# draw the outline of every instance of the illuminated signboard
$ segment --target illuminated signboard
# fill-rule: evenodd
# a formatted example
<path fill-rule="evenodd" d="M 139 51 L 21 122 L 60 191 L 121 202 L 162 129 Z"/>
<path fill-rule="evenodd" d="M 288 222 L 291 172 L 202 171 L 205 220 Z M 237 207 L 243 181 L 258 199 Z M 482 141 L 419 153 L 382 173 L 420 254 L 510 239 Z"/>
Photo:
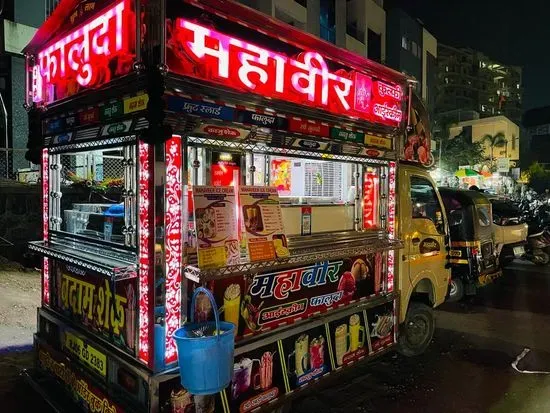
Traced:
<path fill-rule="evenodd" d="M 375 80 L 365 74 L 356 71 L 340 69 L 332 71 L 324 57 L 316 51 L 304 51 L 293 57 L 278 53 L 237 38 L 222 33 L 186 19 L 177 18 L 171 28 L 167 48 L 168 67 L 176 73 L 220 84 L 231 88 L 285 101 L 315 107 L 336 114 L 394 126 L 399 124 L 403 118 L 402 107 L 403 93 L 401 87 Z"/>
<path fill-rule="evenodd" d="M 135 44 L 135 26 L 130 1 L 123 0 L 115 3 L 90 20 L 59 38 L 53 40 L 38 51 L 32 71 L 31 90 L 33 102 L 47 104 L 73 95 L 87 88 L 97 87 L 109 82 L 115 77 L 129 73 L 134 62 Z"/>

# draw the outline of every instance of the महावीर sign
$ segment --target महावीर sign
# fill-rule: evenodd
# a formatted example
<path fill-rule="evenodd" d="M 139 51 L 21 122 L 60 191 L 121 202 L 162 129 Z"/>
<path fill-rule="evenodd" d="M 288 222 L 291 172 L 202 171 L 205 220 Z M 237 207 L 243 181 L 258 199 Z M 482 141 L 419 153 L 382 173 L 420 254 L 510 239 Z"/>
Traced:
<path fill-rule="evenodd" d="M 331 70 L 322 55 L 315 51 L 305 51 L 294 57 L 289 57 L 230 36 L 182 18 L 177 18 L 173 25 L 167 47 L 168 66 L 176 73 L 210 81 L 236 89 L 303 105 L 312 106 L 337 114 L 395 126 L 401 122 L 403 116 L 402 109 L 403 92 L 400 86 L 373 80 L 371 77 L 357 71 Z"/>
<path fill-rule="evenodd" d="M 56 298 L 54 302 L 54 308 L 88 330 L 99 335 L 112 342 L 117 346 L 132 354 L 134 354 L 136 305 L 136 299 L 135 280 L 118 281 L 115 285 L 116 291 L 112 291 L 112 286 L 109 280 L 102 276 L 70 265 L 64 265 L 55 262 L 55 272 Z"/>
<path fill-rule="evenodd" d="M 135 29 L 133 25 L 133 13 L 130 9 L 130 2 L 123 0 L 115 3 L 93 19 L 70 32 L 61 38 L 50 43 L 37 53 L 35 64 L 32 69 L 32 79 L 31 84 L 32 102 L 48 104 L 60 99 L 73 95 L 86 88 L 95 87 L 107 83 L 114 77 L 126 74 L 131 70 L 134 61 L 135 37 Z"/>
<path fill-rule="evenodd" d="M 352 257 L 341 260 L 320 262 L 307 266 L 280 271 L 255 275 L 251 280 L 241 285 L 233 284 L 228 279 L 225 285 L 215 285 L 214 292 L 219 306 L 224 306 L 225 310 L 222 316 L 228 321 L 239 324 L 239 335 L 255 334 L 267 329 L 274 328 L 282 324 L 289 324 L 298 319 L 304 319 L 314 314 L 367 297 L 380 292 L 383 284 L 381 266 L 381 254 Z M 227 308 L 240 308 L 240 313 L 228 313 Z"/>

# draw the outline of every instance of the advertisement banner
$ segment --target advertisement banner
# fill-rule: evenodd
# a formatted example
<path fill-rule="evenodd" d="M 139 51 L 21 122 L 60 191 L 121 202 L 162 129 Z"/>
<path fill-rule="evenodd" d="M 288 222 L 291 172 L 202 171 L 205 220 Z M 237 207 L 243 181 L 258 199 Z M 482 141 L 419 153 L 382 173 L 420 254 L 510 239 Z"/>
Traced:
<path fill-rule="evenodd" d="M 109 341 L 116 346 L 131 354 L 135 354 L 136 327 L 137 317 L 136 302 L 136 279 L 131 279 L 116 282 L 115 289 L 106 277 L 78 267 L 54 261 L 54 293 L 53 308 L 86 330 L 99 336 Z"/>
<path fill-rule="evenodd" d="M 357 312 L 357 313 L 329 323 L 328 325 L 330 341 L 332 352 L 334 358 L 335 368 L 339 368 L 362 359 L 367 356 L 369 352 L 368 347 L 368 337 L 367 339 L 368 330 L 366 327 L 366 314 L 363 312 Z"/>
<path fill-rule="evenodd" d="M 431 151 L 431 133 L 428 113 L 426 108 L 420 98 L 413 92 L 412 98 L 409 123 L 412 129 L 410 133 L 405 134 L 405 141 L 403 146 L 404 150 L 403 158 L 408 161 L 414 161 L 428 167 L 432 165 L 435 160 Z"/>
<path fill-rule="evenodd" d="M 101 413 L 122 413 L 126 410 L 113 402 L 102 392 L 86 379 L 66 364 L 65 360 L 57 357 L 44 348 L 39 345 L 38 350 L 38 361 L 41 368 L 57 378 L 60 382 L 64 384 L 75 401 L 86 411 Z"/>
<path fill-rule="evenodd" d="M 281 359 L 281 353 L 277 342 L 275 342 L 236 357 L 234 361 L 233 376 L 232 381 L 226 393 L 229 403 L 229 411 L 236 412 L 244 413 L 249 412 L 277 398 L 285 393 L 285 383 Z"/>
<path fill-rule="evenodd" d="M 238 326 L 237 337 L 255 334 L 287 324 L 291 324 L 295 321 L 380 293 L 383 285 L 381 266 L 382 254 L 378 253 L 340 260 L 320 262 L 302 267 L 273 272 L 258 274 L 250 278 L 244 277 L 234 277 L 230 279 L 215 281 L 212 287 L 218 306 L 222 308 L 222 318 Z M 210 304 L 206 303 L 201 320 L 212 317 Z"/>
<path fill-rule="evenodd" d="M 332 370 L 331 356 L 329 350 L 325 325 L 308 330 L 300 334 L 282 340 L 282 355 L 286 368 L 286 378 L 290 390 L 296 389 L 322 377 L 327 374 Z"/>
<path fill-rule="evenodd" d="M 367 323 L 369 334 L 369 339 L 372 353 L 377 352 L 395 343 L 396 342 L 397 322 L 395 310 L 395 304 L 393 301 L 371 309 L 366 310 Z"/>

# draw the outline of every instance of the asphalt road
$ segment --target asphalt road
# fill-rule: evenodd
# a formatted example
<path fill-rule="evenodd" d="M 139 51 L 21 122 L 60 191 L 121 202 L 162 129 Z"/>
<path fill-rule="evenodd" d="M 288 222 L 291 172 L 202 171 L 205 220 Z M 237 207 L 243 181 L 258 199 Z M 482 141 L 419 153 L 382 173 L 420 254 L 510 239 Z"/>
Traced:
<path fill-rule="evenodd" d="M 433 343 L 424 355 L 408 359 L 393 353 L 329 380 L 321 387 L 313 388 L 292 404 L 292 413 L 320 412 L 324 413 L 357 412 L 410 413 L 486 413 L 550 413 L 550 372 L 550 348 L 550 267 L 541 268 L 522 263 L 514 263 L 496 283 L 483 289 L 475 299 L 453 304 L 444 304 L 437 312 L 437 328 Z M 0 397 L 3 412 L 24 412 L 37 411 L 48 413 L 47 409 L 38 403 L 35 396 L 29 398 L 30 390 L 16 379 L 17 370 L 32 361 L 29 355 L 12 353 L 0 355 Z M 527 347 L 529 350 L 514 369 L 511 364 Z M 522 373 L 516 370 L 542 372 L 538 373 Z"/>

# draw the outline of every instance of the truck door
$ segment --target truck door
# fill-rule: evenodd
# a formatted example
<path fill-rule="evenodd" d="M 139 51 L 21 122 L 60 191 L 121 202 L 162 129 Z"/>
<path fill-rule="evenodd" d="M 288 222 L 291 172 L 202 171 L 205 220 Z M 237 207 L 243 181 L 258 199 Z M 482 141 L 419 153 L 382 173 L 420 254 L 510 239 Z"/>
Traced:
<path fill-rule="evenodd" d="M 409 182 L 410 197 L 402 202 L 409 203 L 408 208 L 404 205 L 403 212 L 410 215 L 402 218 L 405 246 L 403 259 L 407 268 L 404 273 L 408 272 L 409 280 L 413 286 L 419 281 L 425 278 L 429 279 L 434 285 L 436 295 L 434 299 L 438 305 L 443 300 L 447 292 L 448 284 L 448 272 L 445 268 L 446 260 L 446 245 L 445 240 L 446 228 L 443 208 L 440 199 L 432 182 L 428 177 L 408 173 L 404 175 Z"/>

